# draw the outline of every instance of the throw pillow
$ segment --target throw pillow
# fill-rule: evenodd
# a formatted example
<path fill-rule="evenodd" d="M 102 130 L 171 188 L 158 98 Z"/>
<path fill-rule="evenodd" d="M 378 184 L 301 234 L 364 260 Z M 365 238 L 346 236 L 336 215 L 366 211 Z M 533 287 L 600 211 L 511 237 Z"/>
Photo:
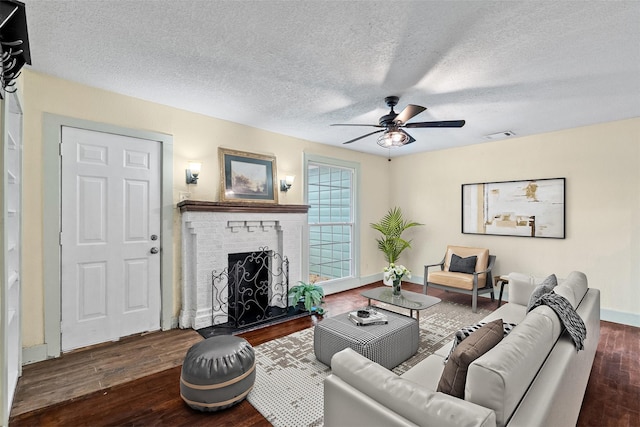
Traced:
<path fill-rule="evenodd" d="M 463 399 L 466 380 L 469 365 L 478 358 L 487 352 L 502 340 L 503 336 L 503 319 L 498 319 L 484 325 L 462 342 L 451 355 L 444 369 L 437 388 L 437 392 L 442 392 Z"/>
<path fill-rule="evenodd" d="M 483 326 L 487 324 L 487 322 L 479 322 L 478 324 L 472 325 L 462 327 L 461 329 L 455 332 L 452 347 L 449 353 L 442 363 L 446 363 L 453 352 L 458 345 L 466 338 L 479 329 Z M 516 325 L 515 323 L 511 323 L 503 322 L 503 338 L 507 336 L 513 329 Z"/>
<path fill-rule="evenodd" d="M 456 254 L 452 254 L 449 267 L 449 272 L 458 272 L 472 274 L 475 272 L 475 268 L 477 260 L 477 256 L 471 256 L 464 258 L 462 258 Z"/>
<path fill-rule="evenodd" d="M 552 291 L 557 284 L 557 279 L 555 274 L 551 274 L 539 285 L 535 288 L 530 297 L 529 302 L 527 308 L 527 313 L 533 309 L 536 302 L 541 296 Z"/>

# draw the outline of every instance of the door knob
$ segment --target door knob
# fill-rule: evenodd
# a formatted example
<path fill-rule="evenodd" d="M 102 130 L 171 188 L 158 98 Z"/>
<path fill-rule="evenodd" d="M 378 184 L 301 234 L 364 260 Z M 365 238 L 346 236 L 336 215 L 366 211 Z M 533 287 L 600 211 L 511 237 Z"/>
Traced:
<path fill-rule="evenodd" d="M 153 254 L 157 254 L 159 251 L 157 247 L 152 247 L 150 251 Z"/>

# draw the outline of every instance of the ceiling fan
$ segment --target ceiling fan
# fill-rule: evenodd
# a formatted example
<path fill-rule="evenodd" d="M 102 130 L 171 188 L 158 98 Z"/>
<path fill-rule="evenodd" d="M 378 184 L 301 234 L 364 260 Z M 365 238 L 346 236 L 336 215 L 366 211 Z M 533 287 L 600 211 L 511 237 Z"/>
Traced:
<path fill-rule="evenodd" d="M 383 132 L 376 143 L 384 148 L 388 148 L 399 147 L 417 141 L 402 128 L 430 128 L 434 127 L 447 128 L 458 128 L 464 126 L 466 120 L 440 121 L 406 123 L 407 121 L 424 111 L 426 107 L 410 104 L 406 106 L 402 112 L 397 113 L 393 110 L 399 100 L 399 96 L 387 96 L 385 100 L 386 105 L 391 108 L 390 112 L 379 119 L 379 124 L 375 125 L 367 124 L 333 124 L 330 126 L 366 126 L 375 127 L 380 129 L 345 142 L 342 144 L 349 144 L 371 135 Z"/>

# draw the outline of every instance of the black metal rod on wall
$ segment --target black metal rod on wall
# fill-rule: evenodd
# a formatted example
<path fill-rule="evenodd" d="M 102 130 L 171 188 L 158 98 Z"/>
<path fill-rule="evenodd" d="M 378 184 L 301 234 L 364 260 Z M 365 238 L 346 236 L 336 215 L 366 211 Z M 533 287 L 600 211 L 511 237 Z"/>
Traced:
<path fill-rule="evenodd" d="M 31 64 L 31 59 L 26 16 L 26 11 L 24 3 L 14 0 L 0 0 L 0 57 L 2 64 L 0 76 L 0 98 L 4 98 L 4 92 L 16 92 L 15 83 L 24 64 Z"/>

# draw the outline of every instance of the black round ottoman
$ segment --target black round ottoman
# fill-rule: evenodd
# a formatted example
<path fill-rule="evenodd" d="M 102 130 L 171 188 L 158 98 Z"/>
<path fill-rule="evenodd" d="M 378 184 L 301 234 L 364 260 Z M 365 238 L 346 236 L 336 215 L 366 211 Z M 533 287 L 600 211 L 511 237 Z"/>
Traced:
<path fill-rule="evenodd" d="M 243 400 L 252 388 L 255 380 L 255 357 L 253 348 L 245 339 L 229 335 L 211 337 L 192 346 L 187 352 L 182 366 L 180 384 L 181 397 L 191 408 L 203 411 L 216 411 L 227 408 Z"/>

